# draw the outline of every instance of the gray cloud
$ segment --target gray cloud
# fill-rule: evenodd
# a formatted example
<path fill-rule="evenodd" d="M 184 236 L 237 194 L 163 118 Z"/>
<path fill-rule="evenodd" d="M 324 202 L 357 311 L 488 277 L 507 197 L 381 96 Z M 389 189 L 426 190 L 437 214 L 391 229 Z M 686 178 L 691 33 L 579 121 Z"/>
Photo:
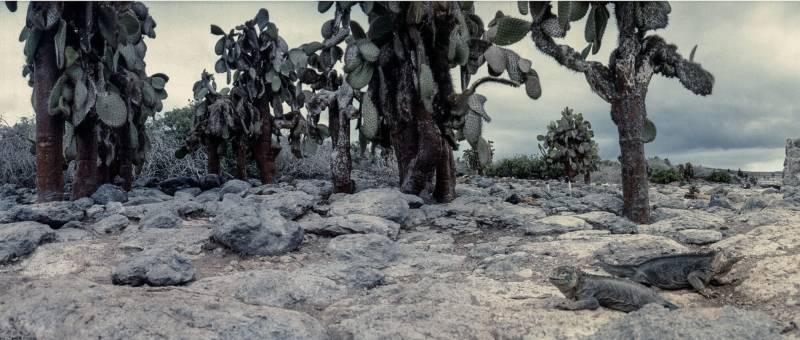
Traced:
<path fill-rule="evenodd" d="M 670 158 L 674 162 L 688 161 L 712 166 L 753 170 L 778 170 L 782 163 L 784 138 L 798 135 L 800 108 L 795 104 L 800 82 L 800 26 L 800 3 L 672 2 L 673 11 L 669 28 L 657 32 L 687 55 L 694 44 L 699 45 L 696 57 L 716 78 L 714 93 L 707 97 L 696 96 L 681 87 L 677 80 L 654 77 L 647 99 L 648 116 L 657 124 L 659 134 L 656 141 L 646 146 L 647 154 Z M 213 23 L 227 29 L 253 16 L 260 7 L 267 7 L 282 36 L 293 46 L 319 39 L 319 27 L 329 16 L 316 13 L 316 3 L 258 2 L 157 2 L 148 4 L 157 23 L 157 39 L 148 41 L 148 71 L 169 73 L 167 109 L 185 105 L 191 97 L 191 87 L 203 69 L 213 69 L 215 38 L 209 34 L 209 24 Z M 543 133 L 549 121 L 557 119 L 564 106 L 572 107 L 592 122 L 603 158 L 615 159 L 618 153 L 616 128 L 609 118 L 609 106 L 590 91 L 583 76 L 559 67 L 554 61 L 538 52 L 528 38 L 511 47 L 525 57 L 531 59 L 542 80 L 543 96 L 538 101 L 529 100 L 521 89 L 493 86 L 480 90 L 488 98 L 487 109 L 494 120 L 486 128 L 485 135 L 494 142 L 498 157 L 538 152 L 536 135 Z M 22 116 L 31 116 L 30 91 L 20 73 L 23 62 L 22 45 L 15 40 L 24 22 L 24 11 L 12 14 L 0 9 L 0 114 L 12 122 Z M 478 2 L 477 13 L 487 20 L 498 10 L 517 16 L 516 2 Z M 603 47 L 595 60 L 606 61 L 616 39 L 612 19 L 607 30 Z M 583 47 L 583 23 L 579 22 L 564 41 L 575 47 Z M 354 17 L 364 24 L 365 18 L 359 14 Z"/>

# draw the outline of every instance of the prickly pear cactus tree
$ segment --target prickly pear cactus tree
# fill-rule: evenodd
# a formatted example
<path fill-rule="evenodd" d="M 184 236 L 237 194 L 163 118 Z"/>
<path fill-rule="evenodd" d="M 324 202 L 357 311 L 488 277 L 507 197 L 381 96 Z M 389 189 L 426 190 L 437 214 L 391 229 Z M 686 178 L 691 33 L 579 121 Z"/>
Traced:
<path fill-rule="evenodd" d="M 715 78 L 698 63 L 694 62 L 694 48 L 688 59 L 679 54 L 676 47 L 650 31 L 666 28 L 671 8 L 668 2 L 583 2 L 559 1 L 555 7 L 549 2 L 520 2 L 520 14 L 530 15 L 531 21 L 498 14 L 489 29 L 489 39 L 500 45 L 513 44 L 529 34 L 537 48 L 563 66 L 573 71 L 583 73 L 592 91 L 611 105 L 611 116 L 618 129 L 621 154 L 624 206 L 624 214 L 633 221 L 639 223 L 650 223 L 650 212 L 644 143 L 654 140 L 656 133 L 655 125 L 646 115 L 645 100 L 649 83 L 656 73 L 669 78 L 677 78 L 684 87 L 694 93 L 703 96 L 711 94 Z M 588 59 L 590 54 L 598 54 L 611 13 L 612 8 L 619 33 L 616 46 L 612 52 L 607 65 Z M 571 27 L 571 23 L 586 18 L 584 35 L 587 45 L 580 52 L 567 45 L 557 43 L 556 39 L 565 37 Z"/>
<path fill-rule="evenodd" d="M 204 145 L 208 156 L 208 173 L 221 175 L 220 155 L 225 154 L 228 149 L 235 151 L 237 159 L 237 177 L 246 177 L 245 148 L 256 135 L 260 133 L 261 125 L 260 114 L 250 102 L 242 98 L 238 88 L 233 91 L 228 87 L 218 90 L 213 75 L 203 70 L 200 80 L 193 85 L 193 90 L 195 102 L 193 106 L 194 118 L 192 130 L 184 146 L 175 152 L 175 157 L 182 158 Z"/>
<path fill-rule="evenodd" d="M 493 44 L 485 40 L 483 21 L 474 14 L 471 4 L 455 2 L 359 2 L 361 9 L 368 16 L 369 26 L 366 31 L 350 24 L 351 32 L 344 55 L 345 80 L 356 90 L 367 88 L 361 101 L 358 129 L 366 140 L 388 139 L 397 157 L 402 191 L 445 202 L 455 197 L 455 176 L 453 151 L 459 140 L 468 139 L 487 162 L 491 157 L 491 147 L 481 136 L 480 124 L 489 118 L 483 109 L 484 98 L 474 92 L 483 83 L 496 82 L 517 86 L 535 76 L 528 62 L 521 62 L 518 55 L 492 49 L 498 55 L 490 58 L 500 64 L 492 76 L 497 76 L 506 71 L 515 72 L 516 79 L 486 78 L 469 85 L 469 75 L 474 74 L 488 60 L 485 54 Z M 455 67 L 461 67 L 462 92 L 456 92 L 450 72 Z M 330 2 L 320 2 L 320 9 L 323 13 L 333 6 Z M 354 6 L 337 3 L 337 9 L 348 6 Z M 473 117 L 479 117 L 477 125 Z"/>
<path fill-rule="evenodd" d="M 77 160 L 76 172 L 72 190 L 72 199 L 90 195 L 100 183 L 122 180 L 122 184 L 129 189 L 133 178 L 133 166 L 144 163 L 148 142 L 144 127 L 146 120 L 162 109 L 162 100 L 168 97 L 164 87 L 169 78 L 163 74 L 148 75 L 145 71 L 146 37 L 155 38 L 155 23 L 146 6 L 138 2 L 30 2 L 25 27 L 20 35 L 20 40 L 25 42 L 26 64 L 23 69 L 23 76 L 31 75 L 29 83 L 34 87 L 34 106 L 37 112 L 37 121 L 42 121 L 41 147 L 37 147 L 37 155 L 42 161 L 42 172 L 50 172 L 52 165 L 60 173 L 62 164 L 54 164 L 56 159 Z M 54 150 L 54 144 L 64 150 Z"/>
<path fill-rule="evenodd" d="M 546 161 L 552 164 L 557 163 L 562 165 L 568 181 L 572 182 L 575 176 L 582 173 L 587 181 L 592 170 L 596 170 L 599 159 L 596 143 L 593 139 L 594 135 L 590 122 L 583 119 L 582 113 L 575 114 L 572 109 L 567 107 L 561 113 L 561 120 L 549 122 L 547 134 L 536 136 L 541 143 L 540 148 Z"/>
<path fill-rule="evenodd" d="M 350 175 L 352 167 L 352 159 L 350 147 L 350 119 L 358 119 L 365 106 L 362 94 L 334 68 L 345 56 L 344 72 L 352 72 L 357 65 L 362 63 L 360 51 L 365 51 L 374 60 L 379 52 L 378 48 L 367 39 L 364 30 L 354 21 L 350 21 L 350 11 L 355 2 L 320 2 L 318 7 L 321 12 L 327 12 L 330 8 L 334 8 L 334 18 L 327 21 L 321 27 L 322 42 L 311 42 L 289 52 L 300 56 L 300 52 L 305 52 L 306 67 L 300 71 L 301 84 L 309 85 L 312 91 L 305 91 L 305 101 L 308 112 L 309 127 L 322 126 L 318 122 L 321 112 L 326 109 L 328 114 L 330 135 L 333 147 L 331 158 L 331 171 L 334 193 L 353 193 L 354 187 Z M 314 140 L 321 141 L 314 132 L 310 130 L 303 145 L 311 145 Z M 347 41 L 347 51 L 343 50 L 339 45 Z M 361 100 L 359 110 L 355 107 L 354 100 Z M 365 77 L 355 81 L 368 82 L 369 78 Z"/>
<path fill-rule="evenodd" d="M 216 25 L 211 25 L 211 34 L 221 36 L 215 45 L 214 51 L 219 57 L 214 66 L 216 73 L 225 73 L 227 83 L 232 84 L 230 92 L 231 99 L 236 106 L 245 107 L 249 105 L 255 108 L 259 116 L 252 119 L 247 130 L 241 129 L 236 131 L 251 133 L 250 138 L 246 135 L 236 137 L 239 142 L 237 148 L 237 164 L 241 164 L 238 178 L 247 176 L 243 169 L 248 146 L 260 172 L 261 180 L 266 183 L 274 182 L 275 158 L 280 150 L 280 145 L 277 141 L 281 134 L 281 129 L 290 129 L 290 141 L 302 137 L 301 130 L 306 125 L 301 123 L 302 117 L 299 111 L 303 104 L 303 95 L 295 85 L 298 78 L 298 70 L 305 66 L 306 59 L 304 54 L 295 52 L 291 54 L 285 40 L 279 36 L 277 26 L 270 21 L 268 10 L 261 8 L 254 18 L 226 32 Z M 291 111 L 284 114 L 284 104 L 288 105 Z M 196 99 L 205 97 L 196 93 Z"/>

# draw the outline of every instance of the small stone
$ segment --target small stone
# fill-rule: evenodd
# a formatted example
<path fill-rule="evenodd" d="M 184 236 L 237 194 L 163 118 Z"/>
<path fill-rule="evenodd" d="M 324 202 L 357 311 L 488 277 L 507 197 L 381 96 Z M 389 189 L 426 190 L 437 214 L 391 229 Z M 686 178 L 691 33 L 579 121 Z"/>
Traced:
<path fill-rule="evenodd" d="M 221 189 L 222 195 L 230 193 L 235 194 L 241 194 L 251 188 L 251 184 L 245 181 L 236 179 L 225 182 Z"/>
<path fill-rule="evenodd" d="M 93 224 L 92 227 L 96 233 L 103 234 L 109 234 L 118 233 L 125 229 L 130 223 L 129 219 L 125 216 L 117 214 L 113 214 L 115 215 L 108 216 Z"/>
<path fill-rule="evenodd" d="M 678 241 L 682 243 L 691 244 L 702 245 L 714 243 L 719 241 L 722 239 L 722 235 L 719 231 L 713 230 L 689 229 L 678 231 L 677 236 Z"/>
<path fill-rule="evenodd" d="M 164 229 L 169 228 L 179 228 L 182 224 L 182 220 L 174 212 L 167 210 L 162 210 L 150 214 L 140 221 L 140 228 L 160 228 Z"/>

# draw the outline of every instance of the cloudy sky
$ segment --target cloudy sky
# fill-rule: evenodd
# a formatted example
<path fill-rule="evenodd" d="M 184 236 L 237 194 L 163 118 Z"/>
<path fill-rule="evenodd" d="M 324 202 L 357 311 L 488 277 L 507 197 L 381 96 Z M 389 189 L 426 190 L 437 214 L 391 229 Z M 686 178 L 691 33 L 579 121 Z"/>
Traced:
<path fill-rule="evenodd" d="M 687 161 L 715 167 L 762 171 L 782 169 L 784 139 L 800 136 L 800 23 L 800 2 L 770 3 L 742 2 L 673 2 L 669 28 L 656 32 L 678 47 L 685 56 L 695 44 L 699 45 L 695 59 L 714 74 L 716 80 L 712 96 L 697 97 L 681 86 L 677 80 L 653 77 L 647 100 L 648 115 L 658 126 L 658 139 L 645 147 L 648 156 L 668 157 L 674 163 Z M 209 24 L 217 24 L 226 30 L 254 16 L 259 8 L 265 7 L 291 47 L 320 39 L 319 26 L 332 15 L 318 14 L 314 2 L 146 2 L 158 24 L 156 40 L 148 40 L 147 68 L 149 73 L 163 72 L 169 75 L 167 109 L 186 105 L 191 97 L 191 88 L 203 69 L 213 70 L 215 37 L 209 34 Z M 530 39 L 524 39 L 511 48 L 530 60 L 542 79 L 543 95 L 538 101 L 529 100 L 522 89 L 485 86 L 480 92 L 488 97 L 487 110 L 493 119 L 484 133 L 494 144 L 498 157 L 537 153 L 536 135 L 544 132 L 547 122 L 560 118 L 560 111 L 565 105 L 573 108 L 592 121 L 603 159 L 616 159 L 619 152 L 616 129 L 610 118 L 608 105 L 591 92 L 582 75 L 570 72 L 536 50 Z M 33 116 L 30 100 L 31 91 L 20 73 L 24 60 L 17 36 L 24 23 L 25 4 L 20 4 L 21 11 L 12 14 L 0 8 L 0 115 L 10 123 L 24 116 Z M 488 22 L 497 10 L 519 17 L 515 2 L 477 2 L 478 14 Z M 612 18 L 600 53 L 592 57 L 606 62 L 617 35 Z M 577 48 L 584 47 L 582 21 L 574 25 L 565 42 Z M 365 17 L 359 13 L 355 18 L 365 26 Z"/>

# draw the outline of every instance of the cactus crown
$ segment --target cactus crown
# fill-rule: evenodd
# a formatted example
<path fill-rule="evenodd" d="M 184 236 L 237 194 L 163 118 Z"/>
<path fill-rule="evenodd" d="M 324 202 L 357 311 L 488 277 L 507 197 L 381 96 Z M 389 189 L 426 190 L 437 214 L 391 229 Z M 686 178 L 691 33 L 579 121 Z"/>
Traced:
<path fill-rule="evenodd" d="M 67 159 L 74 159 L 75 128 L 94 120 L 86 120 L 96 115 L 101 123 L 96 131 L 100 141 L 102 162 L 109 164 L 116 158 L 115 146 L 128 143 L 135 151 L 132 156 L 134 164 L 141 165 L 149 145 L 143 126 L 147 119 L 163 108 L 162 102 L 167 96 L 165 85 L 169 78 L 160 73 L 149 76 L 145 71 L 144 57 L 147 49 L 144 37 L 155 38 L 155 23 L 146 6 L 139 2 L 114 3 L 100 2 L 30 2 L 26 22 L 19 39 L 25 43 L 26 64 L 23 68 L 23 76 L 29 76 L 29 86 L 33 80 L 33 58 L 44 31 L 55 30 L 54 44 L 57 68 L 63 72 L 53 87 L 49 100 L 49 112 L 53 115 L 62 115 L 66 118 L 65 149 Z"/>

